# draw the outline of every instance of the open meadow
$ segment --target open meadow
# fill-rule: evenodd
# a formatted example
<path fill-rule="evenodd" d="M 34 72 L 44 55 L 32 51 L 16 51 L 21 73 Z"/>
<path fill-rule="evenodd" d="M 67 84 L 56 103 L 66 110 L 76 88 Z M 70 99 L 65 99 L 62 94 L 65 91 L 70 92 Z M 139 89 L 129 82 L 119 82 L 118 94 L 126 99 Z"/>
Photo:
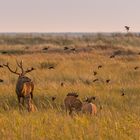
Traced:
<path fill-rule="evenodd" d="M 16 83 L 18 76 L 11 73 L 4 67 L 0 68 L 0 129 L 0 140 L 140 140 L 140 36 L 135 34 L 112 34 L 108 35 L 98 34 L 47 34 L 16 34 L 12 35 L 4 34 L 0 34 L 0 65 L 6 64 L 8 61 L 11 68 L 16 69 L 16 60 L 21 61 L 22 59 L 24 68 L 33 67 L 37 69 L 26 75 L 33 80 L 35 85 L 33 102 L 36 108 L 36 112 L 28 112 L 26 108 L 19 112 L 18 100 L 15 91 Z M 93 102 L 97 105 L 98 113 L 94 116 L 83 114 L 81 113 L 72 117 L 65 113 L 64 100 L 68 92 L 77 92 L 81 101 L 87 96 L 95 96 L 97 99 Z M 56 96 L 56 100 L 52 101 L 52 96 Z"/>

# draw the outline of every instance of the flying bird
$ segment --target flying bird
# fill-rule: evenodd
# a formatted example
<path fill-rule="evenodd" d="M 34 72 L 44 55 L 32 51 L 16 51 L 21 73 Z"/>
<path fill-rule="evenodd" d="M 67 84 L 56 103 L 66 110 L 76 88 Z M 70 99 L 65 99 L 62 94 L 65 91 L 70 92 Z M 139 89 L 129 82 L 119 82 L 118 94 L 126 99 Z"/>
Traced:
<path fill-rule="evenodd" d="M 108 83 L 112 80 L 108 79 L 107 78 L 106 83 Z"/>
<path fill-rule="evenodd" d="M 121 91 L 122 94 L 120 95 L 123 96 L 125 95 L 124 90 L 123 88 Z"/>
<path fill-rule="evenodd" d="M 9 52 L 4 51 L 0 52 L 3 54 L 7 54 Z"/>
<path fill-rule="evenodd" d="M 55 69 L 54 66 L 49 66 L 48 69 Z"/>
<path fill-rule="evenodd" d="M 45 50 L 44 51 L 49 49 L 49 47 L 46 47 L 41 50 Z"/>
<path fill-rule="evenodd" d="M 95 82 L 99 80 L 100 79 L 94 79 L 93 82 Z"/>
<path fill-rule="evenodd" d="M 133 68 L 136 70 L 140 68 L 137 66 Z"/>
<path fill-rule="evenodd" d="M 111 55 L 110 58 L 115 58 L 115 55 Z"/>
<path fill-rule="evenodd" d="M 5 81 L 1 79 L 0 80 L 1 83 Z"/>
<path fill-rule="evenodd" d="M 61 87 L 65 86 L 64 85 L 63 81 L 62 83 L 61 81 Z"/>
<path fill-rule="evenodd" d="M 127 32 L 129 32 L 130 28 L 129 26 L 124 26 Z"/>
<path fill-rule="evenodd" d="M 92 73 L 95 75 L 97 75 L 97 72 L 95 71 Z"/>
<path fill-rule="evenodd" d="M 52 98 L 52 100 L 53 102 L 56 98 L 54 95 Z"/>
<path fill-rule="evenodd" d="M 3 65 L 0 65 L 0 68 L 3 68 Z"/>
<path fill-rule="evenodd" d="M 76 51 L 76 49 L 74 48 L 72 48 L 71 51 Z"/>
<path fill-rule="evenodd" d="M 100 65 L 99 64 L 98 69 L 102 68 L 102 65 Z"/>
<path fill-rule="evenodd" d="M 65 46 L 64 49 L 64 50 L 68 50 L 69 48 Z"/>

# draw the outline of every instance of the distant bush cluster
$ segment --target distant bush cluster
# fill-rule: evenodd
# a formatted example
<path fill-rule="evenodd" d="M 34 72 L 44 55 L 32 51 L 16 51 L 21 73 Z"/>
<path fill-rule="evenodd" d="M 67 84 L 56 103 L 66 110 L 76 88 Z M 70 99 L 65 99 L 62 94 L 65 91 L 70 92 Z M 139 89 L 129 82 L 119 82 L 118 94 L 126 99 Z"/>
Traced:
<path fill-rule="evenodd" d="M 119 33 L 105 34 L 97 33 L 99 34 L 85 33 L 81 34 L 76 33 L 58 34 L 49 34 L 45 33 L 47 34 L 5 34 L 1 34 L 0 37 L 0 45 L 4 45 L 2 44 L 9 45 L 34 45 L 49 44 L 62 46 L 69 45 L 79 45 L 84 44 L 91 45 L 89 44 L 100 45 L 124 45 L 128 46 L 129 45 L 136 46 L 140 45 L 140 34 L 129 33 L 125 34 Z"/>

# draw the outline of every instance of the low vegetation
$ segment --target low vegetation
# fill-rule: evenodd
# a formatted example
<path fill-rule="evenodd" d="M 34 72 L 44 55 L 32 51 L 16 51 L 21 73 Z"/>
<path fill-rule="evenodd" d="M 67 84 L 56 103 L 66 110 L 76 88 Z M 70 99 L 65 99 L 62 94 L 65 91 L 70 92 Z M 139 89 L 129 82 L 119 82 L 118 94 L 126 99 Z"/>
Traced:
<path fill-rule="evenodd" d="M 123 34 L 101 35 L 103 34 L 93 35 L 88 34 L 76 36 L 72 35 L 39 35 L 35 37 L 30 35 L 23 35 L 19 34 L 14 36 L 4 35 L 0 35 L 0 51 L 11 52 L 15 51 L 17 53 L 0 53 L 0 65 L 9 62 L 11 68 L 16 68 L 16 60 L 23 60 L 24 67 L 25 69 L 30 66 L 37 69 L 26 75 L 32 79 L 33 79 L 35 85 L 33 102 L 36 108 L 36 112 L 29 113 L 26 108 L 19 112 L 18 102 L 15 90 L 17 76 L 11 73 L 4 68 L 0 66 L 0 73 L 2 81 L 0 84 L 0 140 L 20 140 L 94 140 L 140 140 L 140 68 L 140 47 L 140 39 L 139 35 L 127 34 L 128 35 Z M 94 103 L 97 107 L 97 115 L 93 116 L 80 113 L 72 117 L 65 113 L 64 100 L 68 92 L 75 92 L 79 94 L 79 98 L 82 102 L 85 98 L 85 96 L 96 96 Z M 63 47 L 75 48 L 75 50 L 65 49 Z M 53 102 L 52 97 L 57 97 Z M 49 47 L 44 51 L 42 48 Z M 25 52 L 23 53 L 18 53 L 18 51 Z"/>

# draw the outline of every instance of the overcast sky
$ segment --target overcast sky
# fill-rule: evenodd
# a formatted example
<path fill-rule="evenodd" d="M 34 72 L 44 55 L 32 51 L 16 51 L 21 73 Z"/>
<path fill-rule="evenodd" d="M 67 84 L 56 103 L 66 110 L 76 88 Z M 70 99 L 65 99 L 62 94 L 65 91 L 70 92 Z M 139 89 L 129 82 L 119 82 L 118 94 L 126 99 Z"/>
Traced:
<path fill-rule="evenodd" d="M 0 32 L 124 32 L 124 26 L 127 25 L 131 27 L 131 31 L 138 32 L 140 31 L 140 0 L 0 0 Z"/>

